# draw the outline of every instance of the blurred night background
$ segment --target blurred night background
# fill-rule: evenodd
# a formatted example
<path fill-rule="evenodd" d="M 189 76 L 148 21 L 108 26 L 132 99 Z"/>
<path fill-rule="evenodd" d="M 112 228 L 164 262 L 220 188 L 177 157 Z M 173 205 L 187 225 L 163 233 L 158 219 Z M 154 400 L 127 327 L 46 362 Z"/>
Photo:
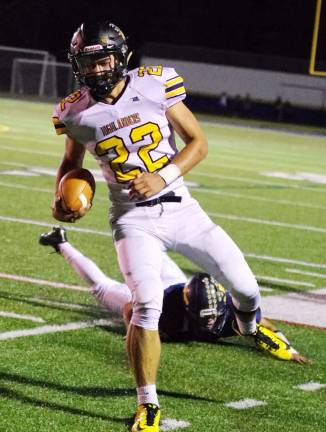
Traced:
<path fill-rule="evenodd" d="M 315 0 L 233 0 L 221 1 L 207 0 L 203 2 L 175 1 L 168 0 L 163 2 L 147 1 L 117 1 L 99 0 L 95 1 L 71 0 L 57 2 L 42 0 L 1 0 L 0 32 L 1 45 L 13 45 L 29 48 L 49 50 L 61 60 L 65 59 L 65 51 L 73 31 L 85 20 L 107 18 L 117 24 L 130 38 L 135 46 L 140 46 L 146 42 L 156 42 L 264 54 L 307 59 L 309 54 L 315 9 Z"/>
<path fill-rule="evenodd" d="M 67 62 L 67 51 L 72 34 L 83 21 L 107 18 L 119 26 L 128 37 L 128 45 L 134 53 L 129 67 L 135 67 L 145 60 L 163 60 L 165 64 L 178 66 L 178 72 L 184 76 L 189 94 L 188 102 L 194 110 L 216 114 L 221 108 L 226 115 L 257 117 L 310 123 L 323 124 L 326 99 L 323 82 L 325 78 L 309 76 L 309 65 L 317 0 L 235 0 L 219 1 L 207 0 L 203 2 L 173 1 L 156 2 L 152 1 L 96 1 L 70 0 L 57 2 L 40 0 L 1 0 L 0 29 L 0 46 L 46 51 L 52 56 L 50 61 Z M 29 58 L 27 54 L 17 54 L 14 69 L 12 59 L 2 60 L 0 50 L 0 63 L 3 80 L 0 91 L 24 94 L 33 93 L 24 81 L 24 74 L 33 63 L 21 60 Z M 274 79 L 270 73 L 296 74 L 299 78 L 293 80 L 290 75 L 279 78 L 273 94 L 253 89 L 248 72 L 253 70 L 252 79 L 258 79 L 262 86 L 268 87 L 270 79 Z M 58 64 L 55 78 L 57 89 L 51 92 L 46 90 L 50 77 L 42 75 L 42 91 L 39 95 L 63 97 L 66 89 L 61 84 L 64 80 Z M 323 67 L 325 38 L 320 37 L 317 62 Z M 244 79 L 243 91 L 227 83 L 226 77 L 233 77 L 233 81 Z M 210 86 L 200 86 L 198 77 L 215 83 Z M 286 119 L 286 111 L 292 111 L 299 109 L 293 117 Z M 223 102 L 227 99 L 227 107 L 218 105 L 222 94 Z M 264 76 L 254 75 L 258 70 L 267 72 Z M 321 23 L 321 33 L 324 11 L 322 6 Z M 304 108 L 307 114 L 303 115 L 299 111 Z M 35 71 L 37 61 L 33 53 Z M 301 93 L 296 100 L 294 92 Z M 309 98 L 307 106 L 301 104 Z M 241 67 L 245 74 L 239 76 Z M 6 82 L 5 74 L 11 77 Z M 303 82 L 298 76 L 307 78 Z M 205 69 L 199 70 L 199 63 Z M 273 107 L 268 110 L 266 104 Z"/>

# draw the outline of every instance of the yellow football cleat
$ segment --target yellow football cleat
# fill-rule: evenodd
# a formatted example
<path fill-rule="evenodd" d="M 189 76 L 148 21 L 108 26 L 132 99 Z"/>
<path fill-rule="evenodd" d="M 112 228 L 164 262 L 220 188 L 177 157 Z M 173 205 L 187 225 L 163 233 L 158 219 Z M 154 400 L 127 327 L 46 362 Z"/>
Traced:
<path fill-rule="evenodd" d="M 257 330 L 253 335 L 255 342 L 257 348 L 262 351 L 266 352 L 271 355 L 279 359 L 284 360 L 292 360 L 293 355 L 292 353 L 293 351 L 288 343 L 278 337 L 274 332 L 259 324 L 257 324 Z"/>
<path fill-rule="evenodd" d="M 159 432 L 160 408 L 154 404 L 143 404 L 138 406 L 137 411 L 135 415 L 134 424 L 130 432 L 137 432 L 141 431 L 150 432 Z"/>

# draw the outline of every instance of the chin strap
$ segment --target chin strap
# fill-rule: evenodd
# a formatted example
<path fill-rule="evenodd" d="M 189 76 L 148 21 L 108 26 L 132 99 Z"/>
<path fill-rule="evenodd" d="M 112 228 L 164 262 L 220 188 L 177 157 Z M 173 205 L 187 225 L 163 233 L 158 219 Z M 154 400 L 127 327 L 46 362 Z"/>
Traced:
<path fill-rule="evenodd" d="M 93 98 L 97 101 L 103 101 L 107 103 L 108 99 L 110 104 L 114 103 L 117 98 L 118 98 L 120 94 L 125 88 L 127 81 L 124 77 L 116 83 L 111 87 L 105 90 L 103 85 L 103 92 L 98 93 L 98 90 L 101 88 L 95 89 L 90 88 L 90 91 Z M 115 87 L 121 82 L 122 79 L 124 81 L 124 85 L 120 93 L 116 97 L 112 96 L 111 92 L 112 92 Z"/>

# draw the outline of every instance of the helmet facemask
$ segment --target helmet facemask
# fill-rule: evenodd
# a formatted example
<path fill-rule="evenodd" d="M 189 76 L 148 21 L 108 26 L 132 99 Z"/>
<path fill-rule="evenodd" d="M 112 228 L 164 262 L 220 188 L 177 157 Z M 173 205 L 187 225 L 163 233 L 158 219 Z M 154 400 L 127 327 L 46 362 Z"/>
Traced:
<path fill-rule="evenodd" d="M 97 99 L 102 99 L 108 95 L 121 79 L 123 79 L 127 72 L 128 53 L 128 49 L 125 38 L 120 29 L 113 24 L 105 22 L 98 26 L 81 26 L 74 35 L 72 40 L 68 57 L 72 65 L 75 77 L 80 86 L 86 86 L 90 89 L 93 96 Z"/>
<path fill-rule="evenodd" d="M 81 86 L 86 86 L 90 88 L 92 92 L 94 92 L 97 97 L 103 97 L 110 92 L 115 86 L 124 76 L 126 72 L 126 68 L 122 58 L 115 52 L 101 50 L 100 52 L 88 53 L 85 55 L 79 55 L 75 56 L 74 61 L 77 70 L 76 75 Z"/>
<path fill-rule="evenodd" d="M 183 296 L 186 311 L 191 321 L 196 322 L 196 324 L 201 329 L 212 333 L 216 333 L 225 320 L 226 304 L 226 292 L 224 287 L 218 283 L 214 277 L 205 273 L 197 273 L 192 277 L 184 287 Z"/>

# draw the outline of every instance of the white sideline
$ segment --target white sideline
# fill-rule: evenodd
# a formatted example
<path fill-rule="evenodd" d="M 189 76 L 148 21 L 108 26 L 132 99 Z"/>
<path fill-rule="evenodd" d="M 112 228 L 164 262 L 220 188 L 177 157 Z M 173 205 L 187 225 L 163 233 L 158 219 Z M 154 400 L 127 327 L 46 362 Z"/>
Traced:
<path fill-rule="evenodd" d="M 45 322 L 42 318 L 30 315 L 21 314 L 13 313 L 15 312 L 0 311 L 0 317 L 5 317 L 17 319 L 27 320 L 35 322 L 43 323 Z"/>
<path fill-rule="evenodd" d="M 51 325 L 43 326 L 31 329 L 27 329 L 11 331 L 0 333 L 0 340 L 6 340 L 29 336 L 62 332 L 66 331 L 77 330 L 99 326 L 112 326 L 113 322 L 110 320 L 100 319 L 98 320 L 89 321 L 83 322 L 74 322 L 61 325 Z"/>
<path fill-rule="evenodd" d="M 266 405 L 266 402 L 253 399 L 244 399 L 242 400 L 225 403 L 224 405 L 227 407 L 240 410 L 245 409 L 247 409 L 259 406 Z"/>

